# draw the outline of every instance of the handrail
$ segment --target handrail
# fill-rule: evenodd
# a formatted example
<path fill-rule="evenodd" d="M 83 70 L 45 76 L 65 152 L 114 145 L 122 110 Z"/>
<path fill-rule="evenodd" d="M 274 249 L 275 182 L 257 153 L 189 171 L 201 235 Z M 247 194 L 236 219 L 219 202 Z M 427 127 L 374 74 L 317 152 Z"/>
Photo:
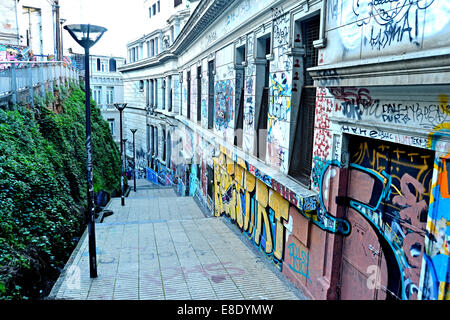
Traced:
<path fill-rule="evenodd" d="M 0 61 L 0 103 L 3 104 L 11 102 L 13 104 L 24 102 L 34 105 L 34 96 L 38 91 L 40 96 L 45 96 L 45 90 L 53 91 L 55 85 L 62 85 L 63 82 L 67 82 L 71 80 L 75 81 L 79 79 L 79 71 L 71 65 L 63 61 Z"/>

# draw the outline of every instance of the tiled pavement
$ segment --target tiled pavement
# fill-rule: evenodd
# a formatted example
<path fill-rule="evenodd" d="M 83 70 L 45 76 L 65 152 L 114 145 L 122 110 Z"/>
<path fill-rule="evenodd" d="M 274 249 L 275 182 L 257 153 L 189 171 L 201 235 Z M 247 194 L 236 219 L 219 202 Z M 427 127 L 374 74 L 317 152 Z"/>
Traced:
<path fill-rule="evenodd" d="M 115 213 L 96 225 L 96 236 L 98 271 L 98 277 L 94 279 L 89 278 L 88 249 L 88 238 L 85 234 L 54 287 L 49 297 L 55 299 L 136 300 L 164 300 L 181 300 L 283 299 L 304 299 L 300 292 L 288 284 L 257 255 L 227 226 L 222 218 L 206 218 L 191 197 L 177 197 L 173 189 L 156 189 L 150 187 L 150 182 L 141 180 L 136 194 L 132 190 L 123 208 L 118 197 L 112 200 L 108 208 Z"/>

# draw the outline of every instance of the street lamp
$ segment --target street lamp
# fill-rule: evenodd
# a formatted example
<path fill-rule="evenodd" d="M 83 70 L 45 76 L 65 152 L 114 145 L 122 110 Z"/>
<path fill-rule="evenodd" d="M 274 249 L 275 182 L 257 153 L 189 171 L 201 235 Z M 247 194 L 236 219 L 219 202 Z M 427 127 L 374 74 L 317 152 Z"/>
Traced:
<path fill-rule="evenodd" d="M 61 45 L 61 61 L 64 61 L 63 46 L 63 36 L 61 32 L 60 47 Z M 62 18 L 60 20 L 61 28 L 61 30 L 63 25 L 67 20 Z"/>
<path fill-rule="evenodd" d="M 134 192 L 136 192 L 136 169 L 135 152 L 135 134 L 137 130 L 138 129 L 130 129 L 131 133 L 132 131 L 133 139 L 133 157 L 134 175 Z"/>
<path fill-rule="evenodd" d="M 124 185 L 123 178 L 125 170 L 124 169 L 123 150 L 123 143 L 124 145 L 123 138 L 123 127 L 122 123 L 123 119 L 122 114 L 123 111 L 127 105 L 127 103 L 115 103 L 114 105 L 119 112 L 120 118 L 120 144 L 121 164 L 121 205 L 124 206 L 125 204 L 124 189 Z"/>
<path fill-rule="evenodd" d="M 102 27 L 86 24 L 78 24 L 74 25 L 66 25 L 64 27 L 78 44 L 84 48 L 85 52 L 85 95 L 86 117 L 86 141 L 87 163 L 87 173 L 88 213 L 89 253 L 90 278 L 97 278 L 96 248 L 95 239 L 95 225 L 94 198 L 93 177 L 92 154 L 91 125 L 90 94 L 89 56 L 89 50 L 93 45 L 97 43 L 103 34 L 107 29 Z"/>

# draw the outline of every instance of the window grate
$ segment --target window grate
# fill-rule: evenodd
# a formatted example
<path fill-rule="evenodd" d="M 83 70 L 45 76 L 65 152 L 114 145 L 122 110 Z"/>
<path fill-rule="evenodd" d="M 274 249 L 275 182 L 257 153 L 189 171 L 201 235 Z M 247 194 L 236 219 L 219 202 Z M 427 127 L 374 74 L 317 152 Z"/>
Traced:
<path fill-rule="evenodd" d="M 318 65 L 318 49 L 313 47 L 313 42 L 319 38 L 320 26 L 320 20 L 318 15 L 314 17 L 309 19 L 303 22 L 302 23 L 303 36 L 305 44 L 305 61 L 304 59 L 305 70 L 311 67 L 314 67 Z M 308 72 L 304 72 L 305 76 L 305 85 L 313 85 L 313 80 Z"/>

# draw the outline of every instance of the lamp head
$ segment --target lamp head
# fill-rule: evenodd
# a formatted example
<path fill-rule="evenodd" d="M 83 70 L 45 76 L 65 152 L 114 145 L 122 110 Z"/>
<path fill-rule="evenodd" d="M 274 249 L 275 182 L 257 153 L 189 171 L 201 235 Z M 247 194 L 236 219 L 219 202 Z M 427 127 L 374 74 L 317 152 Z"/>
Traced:
<path fill-rule="evenodd" d="M 101 37 L 107 30 L 106 28 L 94 25 L 86 24 L 74 24 L 72 25 L 68 25 L 64 26 L 64 29 L 67 30 L 74 40 L 81 46 L 86 49 L 91 47 L 98 42 Z"/>
<path fill-rule="evenodd" d="M 114 105 L 119 112 L 120 110 L 120 112 L 124 110 L 127 105 L 127 103 L 114 103 Z"/>
<path fill-rule="evenodd" d="M 134 135 L 137 130 L 138 129 L 136 129 L 130 129 L 130 130 Z"/>

